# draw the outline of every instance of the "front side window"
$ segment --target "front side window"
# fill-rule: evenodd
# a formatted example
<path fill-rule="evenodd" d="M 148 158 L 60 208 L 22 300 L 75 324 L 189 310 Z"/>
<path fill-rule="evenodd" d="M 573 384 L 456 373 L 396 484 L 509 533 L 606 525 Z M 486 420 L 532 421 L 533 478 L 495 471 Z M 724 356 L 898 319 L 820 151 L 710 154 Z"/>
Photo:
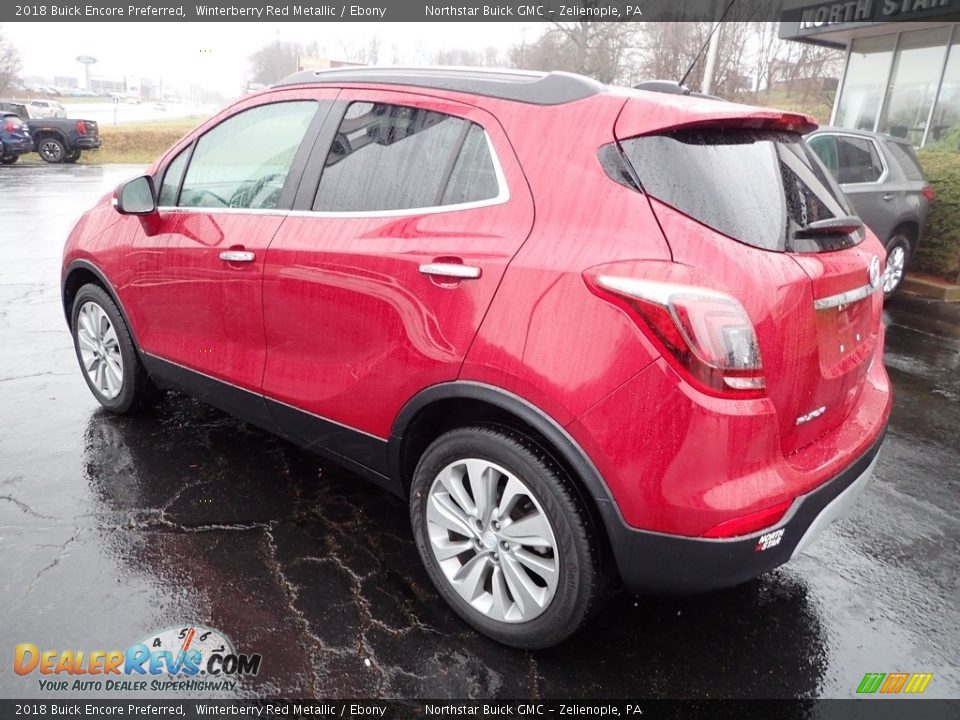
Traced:
<path fill-rule="evenodd" d="M 467 120 L 421 108 L 379 103 L 355 102 L 348 107 L 326 159 L 313 207 L 314 211 L 335 212 L 371 212 L 410 210 L 490 200 L 499 196 L 499 183 L 486 134 L 480 126 Z"/>
<path fill-rule="evenodd" d="M 169 163 L 165 171 L 158 196 L 158 206 L 163 207 L 176 206 L 177 195 L 189 155 L 189 147 L 179 153 L 177 157 Z"/>
<path fill-rule="evenodd" d="M 185 207 L 273 209 L 277 207 L 281 191 L 297 151 L 318 106 L 316 101 L 291 101 L 260 106 L 245 110 L 225 120 L 199 139 L 186 172 L 177 205 Z"/>
<path fill-rule="evenodd" d="M 883 167 L 876 148 L 871 140 L 846 136 L 838 136 L 836 140 L 837 147 L 838 167 L 837 180 L 842 184 L 878 182 L 883 172 Z"/>

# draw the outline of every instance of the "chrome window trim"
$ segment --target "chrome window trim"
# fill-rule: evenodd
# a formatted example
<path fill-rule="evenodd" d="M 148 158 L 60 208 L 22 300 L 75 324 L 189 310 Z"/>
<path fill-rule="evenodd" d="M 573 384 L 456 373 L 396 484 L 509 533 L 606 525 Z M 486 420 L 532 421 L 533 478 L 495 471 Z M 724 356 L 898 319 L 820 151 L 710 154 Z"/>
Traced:
<path fill-rule="evenodd" d="M 160 206 L 158 210 L 177 213 L 229 214 L 255 214 L 326 218 L 380 218 L 403 217 L 454 212 L 498 205 L 508 202 L 511 196 L 503 168 L 489 133 L 477 123 L 483 132 L 491 157 L 498 186 L 498 193 L 495 197 L 482 200 L 446 205 L 375 211 L 326 211 L 279 209 L 183 207 L 184 206 Z"/>

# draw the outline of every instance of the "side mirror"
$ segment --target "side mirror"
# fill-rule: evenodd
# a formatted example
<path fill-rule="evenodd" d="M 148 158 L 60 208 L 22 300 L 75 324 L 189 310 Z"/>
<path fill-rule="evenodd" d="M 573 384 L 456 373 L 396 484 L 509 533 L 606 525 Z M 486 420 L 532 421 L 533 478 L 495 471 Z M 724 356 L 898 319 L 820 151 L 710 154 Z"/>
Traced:
<path fill-rule="evenodd" d="M 154 213 L 157 209 L 155 188 L 152 177 L 144 175 L 132 179 L 120 185 L 115 192 L 114 203 L 116 209 L 119 213 L 127 215 L 148 215 Z"/>

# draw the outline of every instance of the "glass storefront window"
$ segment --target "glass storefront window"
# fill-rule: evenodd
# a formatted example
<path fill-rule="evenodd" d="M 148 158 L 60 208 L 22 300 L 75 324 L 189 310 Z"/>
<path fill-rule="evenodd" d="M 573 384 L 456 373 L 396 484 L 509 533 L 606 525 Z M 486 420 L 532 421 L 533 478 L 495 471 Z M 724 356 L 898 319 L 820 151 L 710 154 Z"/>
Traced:
<path fill-rule="evenodd" d="M 881 109 L 885 92 L 885 84 L 889 73 L 896 36 L 892 34 L 854 39 L 852 44 L 834 124 L 842 127 L 866 130 L 873 130 Z"/>
<path fill-rule="evenodd" d="M 938 99 L 932 118 L 926 140 L 926 145 L 933 145 L 937 143 L 949 141 L 949 136 L 960 135 L 960 30 L 955 30 L 953 42 L 950 48 L 949 54 Z M 954 142 L 960 146 L 960 138 Z"/>
<path fill-rule="evenodd" d="M 930 109 L 934 100 L 950 32 L 949 26 L 901 33 L 883 114 L 878 129 L 882 132 L 908 139 L 915 145 L 921 144 Z"/>

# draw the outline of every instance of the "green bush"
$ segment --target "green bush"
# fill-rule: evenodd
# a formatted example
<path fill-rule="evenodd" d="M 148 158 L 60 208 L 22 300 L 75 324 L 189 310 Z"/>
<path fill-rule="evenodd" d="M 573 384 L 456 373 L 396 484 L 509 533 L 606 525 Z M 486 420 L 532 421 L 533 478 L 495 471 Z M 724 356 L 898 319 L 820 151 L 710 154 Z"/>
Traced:
<path fill-rule="evenodd" d="M 929 273 L 953 282 L 960 282 L 960 153 L 935 150 L 922 150 L 918 154 L 922 167 L 935 192 L 935 199 L 926 223 L 923 239 L 913 262 L 914 269 Z"/>

